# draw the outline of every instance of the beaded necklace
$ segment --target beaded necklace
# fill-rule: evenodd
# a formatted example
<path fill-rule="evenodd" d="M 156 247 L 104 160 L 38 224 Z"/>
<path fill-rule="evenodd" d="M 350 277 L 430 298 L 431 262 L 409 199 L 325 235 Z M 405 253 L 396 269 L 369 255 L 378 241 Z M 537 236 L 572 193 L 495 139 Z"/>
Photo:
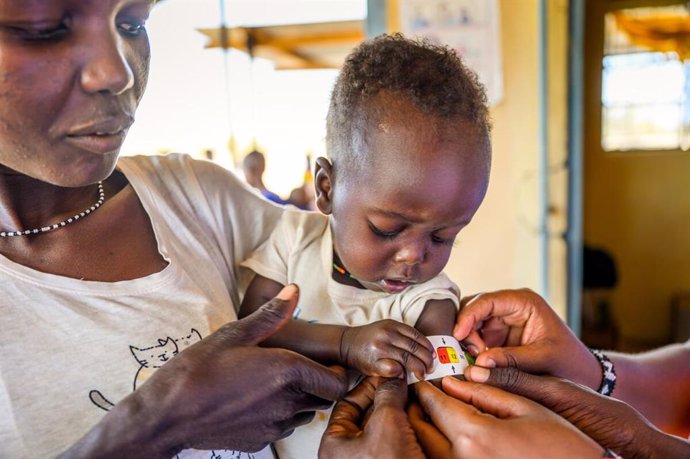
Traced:
<path fill-rule="evenodd" d="M 66 226 L 84 217 L 93 212 L 102 205 L 105 199 L 105 195 L 101 180 L 97 184 L 99 197 L 96 203 L 83 211 L 67 219 L 57 223 L 39 228 L 15 231 L 0 231 L 0 237 L 7 237 L 31 235 L 52 231 L 58 228 Z"/>
<path fill-rule="evenodd" d="M 332 265 L 334 270 L 340 274 L 342 275 L 356 280 L 356 277 L 351 274 L 344 268 L 333 262 Z"/>

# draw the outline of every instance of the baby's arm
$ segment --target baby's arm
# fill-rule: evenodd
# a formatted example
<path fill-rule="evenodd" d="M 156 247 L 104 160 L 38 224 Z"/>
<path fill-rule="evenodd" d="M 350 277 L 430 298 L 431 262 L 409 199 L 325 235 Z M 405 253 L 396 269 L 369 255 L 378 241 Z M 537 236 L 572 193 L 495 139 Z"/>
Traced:
<path fill-rule="evenodd" d="M 422 378 L 426 369 L 431 369 L 433 348 L 423 334 L 410 326 L 391 320 L 384 320 L 357 327 L 353 327 L 306 322 L 302 320 L 292 320 L 276 334 L 262 343 L 267 346 L 286 348 L 322 362 L 338 363 L 355 369 L 366 375 L 390 377 L 405 377 L 405 370 L 413 372 Z M 246 293 L 239 312 L 239 318 L 244 317 L 275 296 L 283 287 L 280 283 L 256 274 Z"/>
<path fill-rule="evenodd" d="M 426 302 L 425 306 L 414 327 L 421 332 L 424 336 L 441 335 L 452 336 L 457 310 L 455 304 L 448 298 L 443 300 L 430 300 Z"/>
<path fill-rule="evenodd" d="M 349 327 L 323 324 L 313 324 L 300 320 L 292 320 L 277 333 L 261 343 L 267 347 L 278 347 L 292 350 L 320 362 L 339 363 L 340 341 L 344 330 Z M 239 311 L 239 319 L 249 315 L 269 300 L 275 297 L 284 286 L 277 282 L 257 274 L 252 281 L 248 288 Z"/>
<path fill-rule="evenodd" d="M 452 336 L 452 332 L 457 312 L 457 309 L 453 301 L 449 299 L 442 300 L 428 300 L 425 305 L 414 327 L 425 336 L 441 335 Z M 430 381 L 435 385 L 440 388 L 440 378 Z"/>

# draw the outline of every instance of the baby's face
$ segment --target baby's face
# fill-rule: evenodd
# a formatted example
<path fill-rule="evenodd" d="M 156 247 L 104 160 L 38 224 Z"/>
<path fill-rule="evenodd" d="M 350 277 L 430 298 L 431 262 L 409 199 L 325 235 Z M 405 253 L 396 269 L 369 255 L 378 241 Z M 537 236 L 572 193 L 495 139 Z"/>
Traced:
<path fill-rule="evenodd" d="M 441 125 L 426 120 L 420 114 L 402 112 L 368 131 L 364 148 L 374 149 L 366 157 L 372 158 L 369 169 L 356 176 L 338 178 L 332 193 L 332 229 L 335 249 L 346 269 L 359 280 L 365 283 L 374 283 L 384 290 L 392 293 L 401 291 L 410 285 L 427 281 L 442 271 L 446 264 L 457 235 L 472 219 L 486 192 L 489 155 L 483 149 L 489 148 L 468 127 L 458 123 Z"/>

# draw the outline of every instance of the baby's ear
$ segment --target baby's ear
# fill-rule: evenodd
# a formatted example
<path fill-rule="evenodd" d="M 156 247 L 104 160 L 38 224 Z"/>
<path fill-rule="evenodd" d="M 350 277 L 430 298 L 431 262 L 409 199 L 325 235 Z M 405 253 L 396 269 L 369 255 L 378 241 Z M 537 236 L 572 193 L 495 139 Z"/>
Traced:
<path fill-rule="evenodd" d="M 333 166 L 327 158 L 321 157 L 316 158 L 315 173 L 315 182 L 316 206 L 323 214 L 328 215 L 332 212 Z"/>

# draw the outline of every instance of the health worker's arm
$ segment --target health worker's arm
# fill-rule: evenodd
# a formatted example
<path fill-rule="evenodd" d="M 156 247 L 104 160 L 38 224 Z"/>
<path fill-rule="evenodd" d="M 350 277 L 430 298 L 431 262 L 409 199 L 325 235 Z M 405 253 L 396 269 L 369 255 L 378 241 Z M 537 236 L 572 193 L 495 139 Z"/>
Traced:
<path fill-rule="evenodd" d="M 602 369 L 595 357 L 539 295 L 527 289 L 486 293 L 463 299 L 454 330 L 455 339 L 462 340 L 477 354 L 476 365 L 488 368 L 512 366 L 531 373 L 562 377 L 597 390 L 602 380 Z M 630 404 L 661 430 L 688 438 L 690 431 L 690 341 L 635 355 L 605 351 L 613 363 L 617 378 L 612 396 Z"/>

